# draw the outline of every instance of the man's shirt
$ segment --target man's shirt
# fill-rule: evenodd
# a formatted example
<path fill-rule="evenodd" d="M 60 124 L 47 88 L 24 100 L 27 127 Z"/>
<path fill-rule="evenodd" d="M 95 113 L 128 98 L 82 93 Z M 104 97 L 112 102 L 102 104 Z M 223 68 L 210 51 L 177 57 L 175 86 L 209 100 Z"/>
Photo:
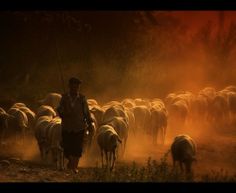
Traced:
<path fill-rule="evenodd" d="M 75 97 L 73 97 L 68 93 L 64 94 L 63 93 L 60 103 L 59 107 L 57 109 L 59 115 L 62 119 L 62 129 L 63 131 L 74 132 L 78 132 L 84 129 L 89 125 L 92 123 L 91 115 L 90 114 L 87 101 L 84 95 L 80 94 L 79 94 Z"/>

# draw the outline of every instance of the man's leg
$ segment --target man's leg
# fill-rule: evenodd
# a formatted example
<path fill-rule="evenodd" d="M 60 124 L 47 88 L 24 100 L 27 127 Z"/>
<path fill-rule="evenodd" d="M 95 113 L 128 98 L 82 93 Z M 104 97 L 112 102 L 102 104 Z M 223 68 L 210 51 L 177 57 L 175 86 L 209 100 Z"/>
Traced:
<path fill-rule="evenodd" d="M 73 169 L 75 173 L 78 173 L 78 167 L 79 157 L 73 157 Z"/>
<path fill-rule="evenodd" d="M 67 168 L 69 169 L 73 169 L 73 157 L 72 156 L 68 156 L 69 163 L 68 161 Z"/>

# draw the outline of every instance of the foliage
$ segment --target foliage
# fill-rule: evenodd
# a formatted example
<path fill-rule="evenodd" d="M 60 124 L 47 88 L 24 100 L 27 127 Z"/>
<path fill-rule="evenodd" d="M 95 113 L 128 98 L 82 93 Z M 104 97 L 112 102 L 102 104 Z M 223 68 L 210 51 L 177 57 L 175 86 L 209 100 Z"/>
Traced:
<path fill-rule="evenodd" d="M 78 175 L 74 177 L 73 182 L 235 182 L 236 178 L 235 174 L 232 176 L 223 170 L 219 171 L 213 171 L 209 174 L 204 174 L 197 178 L 192 175 L 186 175 L 182 173 L 177 169 L 173 170 L 172 166 L 167 163 L 167 158 L 168 152 L 159 161 L 153 160 L 149 157 L 145 165 L 143 166 L 138 165 L 136 162 L 131 162 L 133 163 L 129 165 L 125 164 L 120 164 L 118 163 L 114 171 L 110 172 L 104 168 L 95 167 L 85 171 L 81 169 L 81 171 Z"/>

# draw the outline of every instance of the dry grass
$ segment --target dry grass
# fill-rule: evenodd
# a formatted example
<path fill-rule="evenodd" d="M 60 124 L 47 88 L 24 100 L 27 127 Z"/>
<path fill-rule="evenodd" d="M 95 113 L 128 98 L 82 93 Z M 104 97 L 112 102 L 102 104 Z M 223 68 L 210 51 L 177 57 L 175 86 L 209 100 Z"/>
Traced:
<path fill-rule="evenodd" d="M 174 170 L 172 166 L 167 163 L 167 152 L 159 161 L 153 160 L 149 157 L 145 165 L 142 166 L 133 161 L 131 164 L 126 164 L 118 163 L 116 168 L 112 173 L 107 170 L 102 168 L 97 167 L 88 169 L 81 169 L 79 174 L 73 177 L 72 182 L 236 182 L 236 175 L 229 175 L 226 171 L 222 170 L 218 171 L 211 171 L 210 173 L 195 177 L 194 175 L 186 175 L 180 172 L 178 168 Z"/>

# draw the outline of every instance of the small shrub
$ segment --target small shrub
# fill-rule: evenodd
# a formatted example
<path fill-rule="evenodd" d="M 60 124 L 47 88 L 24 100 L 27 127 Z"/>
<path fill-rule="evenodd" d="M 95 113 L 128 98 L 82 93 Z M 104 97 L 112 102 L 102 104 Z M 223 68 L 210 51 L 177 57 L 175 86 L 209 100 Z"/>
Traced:
<path fill-rule="evenodd" d="M 146 164 L 144 166 L 140 166 L 134 162 L 131 164 L 122 164 L 120 163 L 116 165 L 115 170 L 111 172 L 107 169 L 98 167 L 98 165 L 93 168 L 81 170 L 79 174 L 74 177 L 72 181 L 77 182 L 197 182 L 193 174 L 186 175 L 183 173 L 181 173 L 178 167 L 173 169 L 172 165 L 167 164 L 167 158 L 169 151 L 159 161 L 150 159 L 152 157 L 148 157 Z M 200 176 L 198 181 L 205 182 L 236 182 L 236 175 L 228 175 L 228 173 L 222 169 L 223 170 L 217 171 L 211 171 L 210 173 L 206 174 Z"/>

